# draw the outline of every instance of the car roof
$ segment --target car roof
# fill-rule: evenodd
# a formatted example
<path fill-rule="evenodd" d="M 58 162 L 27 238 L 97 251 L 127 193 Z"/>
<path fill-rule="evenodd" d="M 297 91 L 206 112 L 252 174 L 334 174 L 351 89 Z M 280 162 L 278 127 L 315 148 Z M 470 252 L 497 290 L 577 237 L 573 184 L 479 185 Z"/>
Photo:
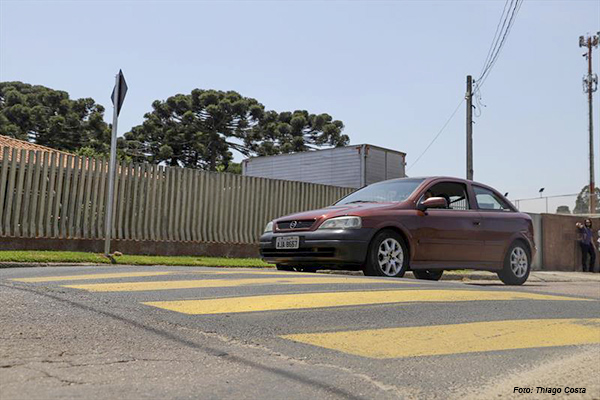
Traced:
<path fill-rule="evenodd" d="M 420 176 L 410 177 L 398 178 L 387 180 L 388 181 L 411 180 L 422 180 L 426 183 L 432 182 L 438 180 L 448 180 L 458 182 L 475 184 L 476 185 L 493 190 L 493 191 L 498 192 L 497 190 L 490 186 L 479 182 L 457 177 L 445 176 L 439 175 L 441 176 Z"/>
<path fill-rule="evenodd" d="M 397 178 L 386 180 L 389 181 L 412 180 L 417 180 L 432 181 L 442 179 L 444 179 L 456 181 L 478 183 L 476 182 L 475 182 L 460 178 L 447 176 L 414 176 L 416 177 L 411 177 Z"/>

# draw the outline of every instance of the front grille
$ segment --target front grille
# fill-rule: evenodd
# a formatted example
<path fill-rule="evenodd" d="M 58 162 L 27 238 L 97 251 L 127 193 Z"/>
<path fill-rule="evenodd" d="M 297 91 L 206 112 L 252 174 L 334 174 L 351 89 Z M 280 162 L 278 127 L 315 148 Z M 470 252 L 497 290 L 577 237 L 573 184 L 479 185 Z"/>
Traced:
<path fill-rule="evenodd" d="M 264 257 L 334 257 L 335 253 L 335 248 L 311 248 L 289 249 L 276 249 L 272 248 L 270 249 L 262 249 L 261 252 Z"/>
<path fill-rule="evenodd" d="M 311 228 L 314 223 L 315 223 L 315 219 L 310 219 L 312 220 L 298 220 L 282 221 L 277 223 L 277 229 L 280 230 L 292 230 L 307 229 Z M 292 225 L 293 222 L 295 222 L 295 226 L 293 228 Z"/>

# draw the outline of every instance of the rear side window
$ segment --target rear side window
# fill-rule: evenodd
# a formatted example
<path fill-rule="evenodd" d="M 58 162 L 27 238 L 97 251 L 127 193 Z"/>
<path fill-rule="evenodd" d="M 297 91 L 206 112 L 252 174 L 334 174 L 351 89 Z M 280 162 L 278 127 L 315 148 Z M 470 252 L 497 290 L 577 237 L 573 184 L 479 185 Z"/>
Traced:
<path fill-rule="evenodd" d="M 490 190 L 483 188 L 484 187 L 473 186 L 473 188 L 478 206 L 481 210 L 504 211 L 512 211 L 509 205 L 502 199 Z"/>

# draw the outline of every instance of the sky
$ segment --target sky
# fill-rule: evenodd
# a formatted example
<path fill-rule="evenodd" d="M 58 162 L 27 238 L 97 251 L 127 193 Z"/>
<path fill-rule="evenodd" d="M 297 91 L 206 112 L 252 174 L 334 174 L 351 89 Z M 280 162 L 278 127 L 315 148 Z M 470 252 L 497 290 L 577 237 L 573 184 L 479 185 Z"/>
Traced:
<path fill-rule="evenodd" d="M 39 1 L 0 0 L 0 81 L 21 81 L 67 91 L 72 98 L 91 97 L 107 108 L 105 120 L 112 120 L 110 96 L 118 70 L 123 69 L 129 89 L 119 120 L 119 136 L 141 122 L 153 101 L 198 88 L 236 91 L 278 111 L 304 109 L 314 113 L 328 113 L 343 122 L 352 144 L 368 143 L 406 152 L 409 176 L 442 175 L 465 177 L 465 104 L 418 163 L 413 164 L 464 98 L 467 74 L 478 78 L 504 7 L 504 0 L 490 1 Z M 588 67 L 578 42 L 579 35 L 600 31 L 600 0 L 578 1 L 525 0 L 499 59 L 481 91 L 483 106 L 474 126 L 474 179 L 508 193 L 511 199 L 535 197 L 542 186 L 548 196 L 577 193 L 589 180 L 587 96 L 583 93 L 581 80 Z M 594 93 L 596 176 L 600 168 L 600 95 Z M 595 49 L 594 70 L 600 74 L 600 49 Z M 531 208 L 543 207 L 545 202 L 527 202 Z M 561 204 L 561 199 L 551 201 L 551 208 Z M 572 208 L 573 198 L 563 200 Z"/>

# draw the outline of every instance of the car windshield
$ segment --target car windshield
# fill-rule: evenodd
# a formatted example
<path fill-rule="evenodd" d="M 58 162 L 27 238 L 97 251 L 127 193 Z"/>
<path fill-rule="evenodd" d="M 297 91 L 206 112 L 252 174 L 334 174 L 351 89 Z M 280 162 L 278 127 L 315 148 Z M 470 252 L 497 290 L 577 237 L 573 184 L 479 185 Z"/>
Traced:
<path fill-rule="evenodd" d="M 425 179 L 400 179 L 398 180 L 385 181 L 367 186 L 349 195 L 335 204 L 340 205 L 356 203 L 385 202 L 398 202 L 406 200 Z"/>

